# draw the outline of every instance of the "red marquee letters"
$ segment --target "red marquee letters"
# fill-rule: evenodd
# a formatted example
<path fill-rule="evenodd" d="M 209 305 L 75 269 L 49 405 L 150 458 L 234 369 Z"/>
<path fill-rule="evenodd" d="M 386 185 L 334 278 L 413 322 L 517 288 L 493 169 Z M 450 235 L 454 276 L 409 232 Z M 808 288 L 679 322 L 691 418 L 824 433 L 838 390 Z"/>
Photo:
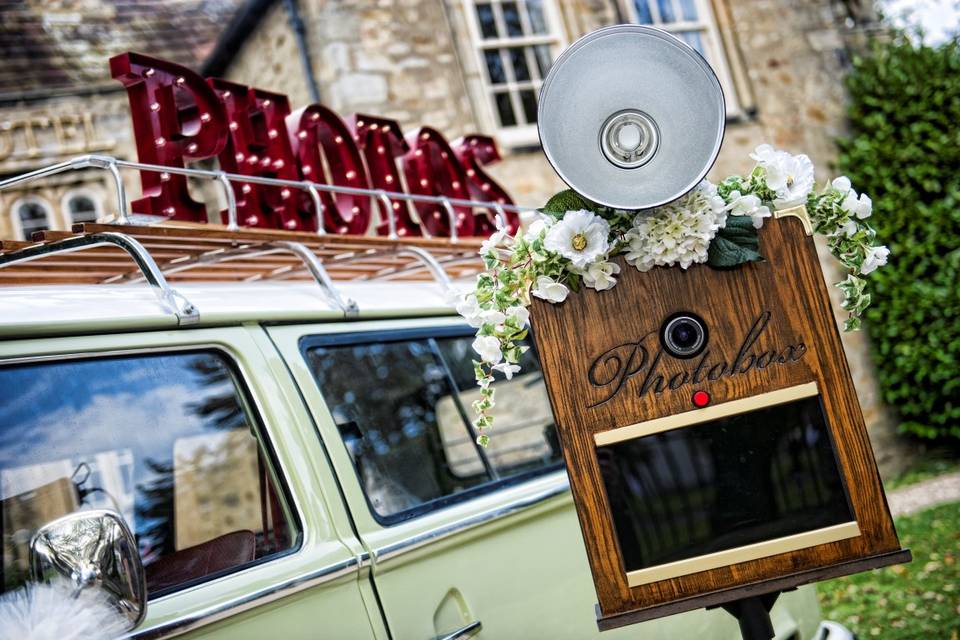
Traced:
<path fill-rule="evenodd" d="M 111 75 L 123 84 L 128 94 L 139 161 L 181 169 L 187 161 L 217 157 L 221 169 L 227 173 L 398 193 L 404 193 L 512 205 L 512 199 L 481 167 L 501 160 L 494 141 L 488 136 L 470 135 L 451 146 L 437 130 L 425 126 L 405 138 L 397 121 L 356 113 L 345 120 L 323 105 L 311 104 L 292 113 L 286 96 L 216 78 L 206 80 L 182 66 L 134 53 L 125 53 L 110 59 Z M 328 233 L 363 234 L 370 228 L 373 209 L 368 195 L 317 190 L 322 210 L 316 212 L 312 196 L 302 189 L 239 182 L 232 184 L 240 226 L 315 231 L 320 219 Z M 143 197 L 131 204 L 137 212 L 183 220 L 207 221 L 206 208 L 190 196 L 185 176 L 141 170 Z M 375 233 L 386 235 L 390 230 L 390 217 L 399 236 L 423 235 L 451 236 L 450 213 L 443 203 L 424 202 L 408 203 L 405 199 L 389 198 L 389 205 L 377 197 Z M 453 217 L 457 235 L 488 235 L 494 228 L 494 209 L 453 205 Z M 506 213 L 508 225 L 513 232 L 520 224 L 514 213 Z"/>

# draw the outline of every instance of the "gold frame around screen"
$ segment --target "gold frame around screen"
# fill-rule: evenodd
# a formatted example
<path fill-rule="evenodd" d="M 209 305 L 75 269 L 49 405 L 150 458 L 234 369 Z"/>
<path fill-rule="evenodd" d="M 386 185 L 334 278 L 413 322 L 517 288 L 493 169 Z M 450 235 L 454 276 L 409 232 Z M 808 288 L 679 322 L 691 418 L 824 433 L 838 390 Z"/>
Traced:
<path fill-rule="evenodd" d="M 627 572 L 626 577 L 630 588 L 671 578 L 714 569 L 855 537 L 861 534 L 857 521 L 844 523 L 681 560 Z M 817 382 L 810 382 L 704 408 L 642 422 L 594 434 L 595 446 L 600 447 L 723 418 L 819 395 Z"/>
<path fill-rule="evenodd" d="M 819 395 L 817 382 L 810 382 L 728 402 L 613 429 L 594 434 L 595 445 L 599 447 L 617 443 L 623 441 L 647 436 L 666 431 L 689 426 L 788 402 Z"/>

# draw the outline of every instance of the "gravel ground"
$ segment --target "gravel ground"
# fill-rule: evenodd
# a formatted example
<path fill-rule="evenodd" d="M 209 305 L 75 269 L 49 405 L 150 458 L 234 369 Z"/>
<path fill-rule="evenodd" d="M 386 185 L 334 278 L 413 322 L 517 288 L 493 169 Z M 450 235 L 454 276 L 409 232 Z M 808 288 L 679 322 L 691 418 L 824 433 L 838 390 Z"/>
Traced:
<path fill-rule="evenodd" d="M 889 505 L 893 516 L 908 515 L 944 503 L 960 501 L 960 471 L 927 480 L 892 491 L 887 494 Z"/>

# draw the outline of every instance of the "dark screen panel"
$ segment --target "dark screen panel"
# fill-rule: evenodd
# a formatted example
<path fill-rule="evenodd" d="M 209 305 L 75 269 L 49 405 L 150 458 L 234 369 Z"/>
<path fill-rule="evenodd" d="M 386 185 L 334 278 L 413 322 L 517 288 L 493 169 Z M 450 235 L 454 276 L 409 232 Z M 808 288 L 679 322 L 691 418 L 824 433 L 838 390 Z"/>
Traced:
<path fill-rule="evenodd" d="M 819 398 L 815 396 L 746 413 L 596 448 L 598 460 L 627 572 L 848 522 L 854 520 L 837 464 Z"/>

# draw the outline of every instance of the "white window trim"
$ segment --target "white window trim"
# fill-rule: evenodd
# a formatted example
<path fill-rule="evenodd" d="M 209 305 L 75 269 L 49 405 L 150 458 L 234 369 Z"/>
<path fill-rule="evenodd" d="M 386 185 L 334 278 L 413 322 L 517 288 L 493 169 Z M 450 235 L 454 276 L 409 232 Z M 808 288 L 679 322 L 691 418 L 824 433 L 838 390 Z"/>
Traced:
<path fill-rule="evenodd" d="M 29 204 L 36 204 L 40 206 L 44 209 L 48 228 L 52 228 L 54 210 L 47 200 L 37 196 L 24 196 L 14 201 L 10 209 L 9 214 L 11 221 L 11 226 L 14 236 L 23 240 L 31 240 L 24 236 L 24 230 L 20 219 L 19 210 L 22 205 Z"/>
<path fill-rule="evenodd" d="M 70 200 L 76 197 L 85 197 L 89 199 L 93 202 L 95 210 L 96 220 L 99 220 L 103 215 L 103 208 L 101 198 L 96 192 L 88 188 L 82 187 L 69 190 L 65 193 L 61 199 L 61 209 L 64 219 L 67 223 L 68 227 L 74 225 L 73 212 L 69 206 Z"/>
<path fill-rule="evenodd" d="M 476 3 L 500 4 L 505 0 L 461 0 L 463 8 L 482 91 L 482 103 L 479 107 L 487 128 L 494 132 L 499 143 L 508 148 L 539 145 L 539 137 L 536 124 L 524 124 L 511 127 L 500 127 L 498 114 L 494 104 L 494 93 L 505 91 L 511 96 L 512 107 L 518 120 L 522 118 L 523 111 L 517 91 L 524 89 L 533 89 L 538 98 L 543 79 L 520 82 L 513 80 L 512 64 L 503 65 L 508 82 L 494 86 L 489 82 L 484 50 L 493 48 L 528 47 L 535 45 L 548 45 L 553 62 L 567 44 L 561 18 L 556 0 L 541 0 L 548 33 L 495 39 L 483 39 L 476 10 Z M 521 11 L 521 19 L 527 31 L 529 17 L 525 11 Z M 506 32 L 504 25 L 497 22 L 501 34 Z M 530 70 L 539 75 L 539 70 L 535 67 Z"/>
<path fill-rule="evenodd" d="M 670 32 L 700 31 L 709 64 L 714 70 L 720 82 L 724 94 L 727 117 L 740 115 L 742 110 L 736 91 L 736 87 L 725 50 L 712 4 L 709 0 L 693 0 L 699 19 L 695 21 L 680 21 L 665 23 L 661 22 L 658 0 L 647 0 L 653 22 L 649 25 Z M 639 18 L 633 0 L 624 0 L 630 21 L 639 24 Z M 675 16 L 682 16 L 682 8 L 677 0 L 668 0 L 672 4 Z"/>

